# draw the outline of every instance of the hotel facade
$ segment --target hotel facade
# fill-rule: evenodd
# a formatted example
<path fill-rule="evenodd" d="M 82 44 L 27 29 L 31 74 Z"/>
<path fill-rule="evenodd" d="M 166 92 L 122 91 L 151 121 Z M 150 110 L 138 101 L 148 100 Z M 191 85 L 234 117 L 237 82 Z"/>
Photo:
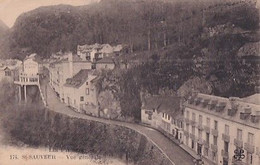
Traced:
<path fill-rule="evenodd" d="M 238 165 L 242 164 L 249 165 L 260 165 L 260 126 L 259 122 L 260 118 L 260 106 L 259 104 L 260 94 L 256 94 L 243 99 L 234 97 L 226 98 L 209 95 L 198 93 L 193 93 L 184 104 L 184 130 L 183 143 L 199 155 L 205 160 L 203 164 L 230 165 Z M 241 160 L 234 159 L 235 151 L 241 152 Z"/>

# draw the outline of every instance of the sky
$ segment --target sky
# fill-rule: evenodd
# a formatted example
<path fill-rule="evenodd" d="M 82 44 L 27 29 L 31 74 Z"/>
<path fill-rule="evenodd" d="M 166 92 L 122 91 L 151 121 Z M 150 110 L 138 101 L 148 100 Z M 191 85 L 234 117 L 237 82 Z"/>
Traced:
<path fill-rule="evenodd" d="M 93 2 L 98 1 L 96 0 L 0 0 L 0 20 L 2 20 L 7 26 L 12 27 L 16 19 L 19 15 L 23 13 L 34 9 L 41 6 L 45 6 L 63 4 L 67 4 L 75 6 L 85 5 L 90 3 Z"/>

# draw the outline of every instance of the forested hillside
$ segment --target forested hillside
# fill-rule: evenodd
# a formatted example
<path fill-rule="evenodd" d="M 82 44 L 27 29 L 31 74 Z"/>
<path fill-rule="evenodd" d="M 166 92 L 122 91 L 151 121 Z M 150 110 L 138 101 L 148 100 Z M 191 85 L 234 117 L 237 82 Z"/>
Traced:
<path fill-rule="evenodd" d="M 246 3 L 235 0 L 221 3 L 218 1 L 202 1 L 198 2 L 188 1 L 150 0 L 143 1 L 139 0 L 103 0 L 101 2 L 85 6 L 76 7 L 65 5 L 42 7 L 23 14 L 16 21 L 9 38 L 11 51 L 9 54 L 13 56 L 20 56 L 24 54 L 20 52 L 22 48 L 41 55 L 47 58 L 52 52 L 74 50 L 78 44 L 108 43 L 112 44 L 123 43 L 130 45 L 132 51 L 139 51 L 156 49 L 180 42 L 187 44 L 192 42 L 197 39 L 205 27 L 229 22 L 244 29 L 256 29 L 258 25 L 257 9 L 250 3 Z"/>

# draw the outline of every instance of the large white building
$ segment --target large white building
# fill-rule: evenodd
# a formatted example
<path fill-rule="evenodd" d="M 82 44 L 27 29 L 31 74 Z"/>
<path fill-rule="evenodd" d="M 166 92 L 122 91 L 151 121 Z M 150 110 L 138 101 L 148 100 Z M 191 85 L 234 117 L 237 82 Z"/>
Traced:
<path fill-rule="evenodd" d="M 204 158 L 206 164 L 226 165 L 233 164 L 260 165 L 260 94 L 256 94 L 246 98 L 226 98 L 209 95 L 198 93 L 193 93 L 193 94 L 184 105 L 184 137 L 183 141 L 185 145 Z M 234 157 L 236 148 L 239 151 L 244 152 L 245 157 L 238 162 Z"/>

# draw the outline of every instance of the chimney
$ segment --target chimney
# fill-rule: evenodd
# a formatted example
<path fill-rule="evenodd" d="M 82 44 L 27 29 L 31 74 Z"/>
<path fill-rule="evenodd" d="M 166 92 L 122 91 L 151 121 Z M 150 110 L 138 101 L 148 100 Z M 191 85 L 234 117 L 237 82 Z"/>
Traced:
<path fill-rule="evenodd" d="M 69 52 L 68 56 L 69 68 L 69 78 L 72 78 L 73 76 L 73 56 L 72 52 Z"/>

